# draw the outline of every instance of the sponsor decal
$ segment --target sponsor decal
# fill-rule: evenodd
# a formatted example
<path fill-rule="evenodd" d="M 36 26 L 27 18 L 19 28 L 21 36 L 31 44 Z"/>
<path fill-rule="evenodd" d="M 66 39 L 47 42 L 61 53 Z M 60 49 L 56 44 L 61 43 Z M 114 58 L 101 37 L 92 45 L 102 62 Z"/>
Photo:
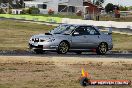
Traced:
<path fill-rule="evenodd" d="M 129 80 L 94 80 L 90 79 L 90 76 L 88 72 L 84 71 L 84 69 L 82 69 L 82 74 L 81 75 L 80 82 L 81 86 L 85 86 L 83 87 L 88 86 L 92 86 L 101 85 L 99 86 L 108 85 L 131 85 L 131 81 Z"/>

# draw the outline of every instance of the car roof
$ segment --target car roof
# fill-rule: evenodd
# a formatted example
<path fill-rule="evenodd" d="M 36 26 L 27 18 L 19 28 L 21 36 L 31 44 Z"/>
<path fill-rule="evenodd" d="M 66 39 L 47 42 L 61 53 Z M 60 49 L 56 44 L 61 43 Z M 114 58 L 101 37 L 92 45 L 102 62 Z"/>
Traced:
<path fill-rule="evenodd" d="M 89 26 L 93 27 L 97 30 L 98 30 L 100 29 L 96 26 L 92 25 L 80 24 L 62 24 L 60 25 L 71 26 Z"/>
<path fill-rule="evenodd" d="M 62 24 L 60 25 L 71 26 L 92 26 L 94 25 L 90 25 L 82 24 Z"/>

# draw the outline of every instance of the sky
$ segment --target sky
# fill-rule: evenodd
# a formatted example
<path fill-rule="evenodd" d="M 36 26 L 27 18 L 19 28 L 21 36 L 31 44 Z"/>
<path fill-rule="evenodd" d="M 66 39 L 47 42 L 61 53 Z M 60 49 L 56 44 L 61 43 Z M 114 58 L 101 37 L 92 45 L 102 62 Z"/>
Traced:
<path fill-rule="evenodd" d="M 104 6 L 109 3 L 112 3 L 118 5 L 118 4 L 124 6 L 132 6 L 132 0 L 105 0 L 105 3 L 102 5 Z"/>

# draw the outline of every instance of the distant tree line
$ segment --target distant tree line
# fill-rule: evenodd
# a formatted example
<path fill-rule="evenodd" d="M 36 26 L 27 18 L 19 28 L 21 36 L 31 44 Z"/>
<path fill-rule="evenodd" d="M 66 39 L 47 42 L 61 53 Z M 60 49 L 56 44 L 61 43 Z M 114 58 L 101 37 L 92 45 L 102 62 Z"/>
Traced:
<path fill-rule="evenodd" d="M 12 3 L 13 0 L 0 0 L 0 3 Z"/>
<path fill-rule="evenodd" d="M 98 6 L 103 4 L 104 2 L 104 0 L 93 0 L 93 4 L 98 5 Z"/>
<path fill-rule="evenodd" d="M 129 6 L 128 9 L 131 10 L 132 10 L 132 6 Z"/>
<path fill-rule="evenodd" d="M 113 3 L 109 3 L 105 6 L 105 10 L 107 13 L 112 12 L 116 9 L 122 11 L 126 11 L 131 10 L 130 7 L 123 6 L 119 5 L 121 6 L 115 5 L 111 4 Z"/>
<path fill-rule="evenodd" d="M 125 6 L 121 6 L 119 7 L 121 11 L 128 11 L 129 9 L 129 8 Z"/>

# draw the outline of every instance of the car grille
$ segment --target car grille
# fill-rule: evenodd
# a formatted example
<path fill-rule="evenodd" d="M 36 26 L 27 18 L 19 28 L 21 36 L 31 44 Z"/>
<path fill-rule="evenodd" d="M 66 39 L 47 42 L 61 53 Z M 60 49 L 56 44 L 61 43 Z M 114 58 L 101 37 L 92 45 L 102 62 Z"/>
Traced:
<path fill-rule="evenodd" d="M 32 48 L 43 49 L 43 45 L 34 46 L 30 44 L 29 43 L 29 47 Z"/>
<path fill-rule="evenodd" d="M 45 42 L 45 40 L 42 40 L 38 38 L 34 38 L 36 39 L 32 39 L 32 41 L 37 42 Z"/>
<path fill-rule="evenodd" d="M 39 42 L 39 38 L 37 38 L 33 41 L 35 42 Z"/>

